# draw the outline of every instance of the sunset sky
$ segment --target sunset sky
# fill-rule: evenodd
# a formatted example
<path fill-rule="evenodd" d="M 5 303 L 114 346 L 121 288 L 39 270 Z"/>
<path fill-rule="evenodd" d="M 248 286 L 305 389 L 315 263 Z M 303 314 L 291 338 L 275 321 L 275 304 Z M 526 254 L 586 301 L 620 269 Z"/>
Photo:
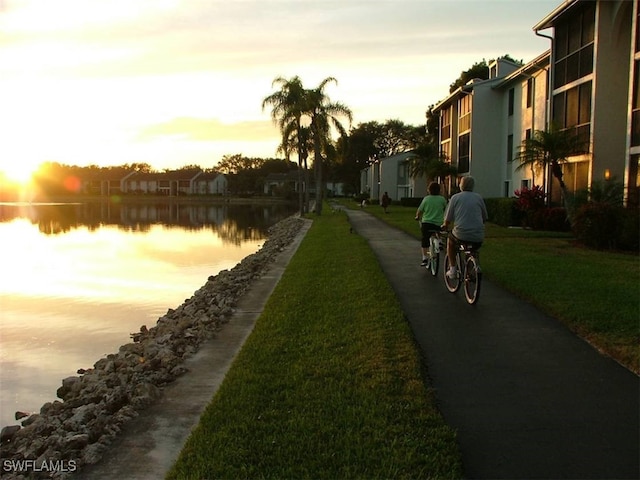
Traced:
<path fill-rule="evenodd" d="M 144 161 L 156 169 L 177 168 L 191 163 L 210 168 L 226 154 L 242 153 L 247 156 L 275 157 L 280 135 L 270 120 L 270 111 L 261 111 L 261 100 L 272 92 L 273 78 L 299 75 L 308 89 L 329 75 L 339 81 L 326 90 L 332 100 L 346 103 L 354 112 L 354 124 L 375 120 L 399 119 L 413 125 L 423 124 L 426 108 L 447 96 L 449 85 L 475 62 L 507 54 L 527 62 L 550 47 L 549 40 L 535 36 L 532 27 L 564 0 L 98 0 L 0 0 L 0 168 L 18 177 L 46 160 L 75 165 L 116 165 Z"/>

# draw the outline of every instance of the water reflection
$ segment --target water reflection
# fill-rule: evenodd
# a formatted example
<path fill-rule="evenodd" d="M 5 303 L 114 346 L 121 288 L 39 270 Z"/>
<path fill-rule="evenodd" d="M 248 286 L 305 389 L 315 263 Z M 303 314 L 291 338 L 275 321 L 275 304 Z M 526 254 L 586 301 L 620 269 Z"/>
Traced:
<path fill-rule="evenodd" d="M 85 225 L 91 232 L 105 225 L 113 225 L 125 231 L 148 232 L 152 225 L 173 226 L 188 230 L 212 229 L 223 241 L 238 245 L 244 241 L 264 238 L 268 227 L 292 213 L 291 207 L 286 205 L 255 205 L 180 203 L 169 202 L 145 203 L 125 203 L 104 201 L 104 202 L 33 204 L 0 203 L 0 222 L 5 222 L 15 218 L 26 218 L 36 225 L 43 234 L 56 234 L 65 233 Z"/>
<path fill-rule="evenodd" d="M 269 226 L 292 213 L 287 207 L 278 206 L 123 204 L 81 204 L 9 205 L 0 205 L 0 263 L 3 267 L 0 279 L 0 426 L 15 423 L 13 415 L 16 410 L 37 411 L 43 403 L 53 400 L 63 377 L 75 375 L 77 368 L 89 368 L 101 357 L 117 351 L 119 346 L 130 341 L 129 334 L 144 324 L 150 326 L 170 308 L 175 308 L 204 284 L 209 276 L 230 268 L 260 247 Z"/>

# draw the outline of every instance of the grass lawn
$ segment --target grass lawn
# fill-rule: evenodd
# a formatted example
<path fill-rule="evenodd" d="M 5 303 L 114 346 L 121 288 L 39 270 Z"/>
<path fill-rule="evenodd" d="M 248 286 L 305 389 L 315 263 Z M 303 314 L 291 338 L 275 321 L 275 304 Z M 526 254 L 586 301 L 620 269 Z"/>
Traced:
<path fill-rule="evenodd" d="M 410 330 L 395 296 L 365 240 L 359 236 L 349 234 L 346 215 L 328 210 L 314 222 L 269 300 L 254 329 L 167 477 L 171 479 L 234 478 L 461 478 L 462 468 L 455 433 L 446 425 L 436 409 L 433 396 L 425 384 L 421 361 Z"/>
<path fill-rule="evenodd" d="M 640 265 L 638 254 L 620 253 L 588 249 L 575 244 L 570 234 L 566 233 L 534 231 L 500 227 L 488 223 L 481 258 L 483 271 L 490 279 L 537 306 L 563 323 L 602 352 L 609 355 L 634 372 L 640 373 Z M 367 206 L 368 212 L 418 238 L 421 234 L 414 218 L 416 208 L 393 205 L 389 208 L 389 214 L 385 214 L 380 206 Z M 358 208 L 354 202 L 344 202 L 349 207 Z"/>

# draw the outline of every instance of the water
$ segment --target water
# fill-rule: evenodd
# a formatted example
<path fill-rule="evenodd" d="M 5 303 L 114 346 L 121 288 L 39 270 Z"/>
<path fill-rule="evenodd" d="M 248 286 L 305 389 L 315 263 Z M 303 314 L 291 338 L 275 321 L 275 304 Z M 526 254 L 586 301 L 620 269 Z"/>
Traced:
<path fill-rule="evenodd" d="M 64 377 L 75 375 L 79 368 L 90 368 L 99 359 L 118 350 L 120 345 L 130 342 L 130 333 L 137 332 L 141 325 L 153 326 L 167 310 L 178 306 L 204 284 L 209 276 L 233 267 L 243 258 L 260 249 L 269 226 L 291 214 L 291 209 L 284 206 L 217 205 L 161 203 L 116 204 L 104 202 L 69 204 L 0 204 L 0 400 L 0 426 L 15 424 L 15 411 L 37 412 L 43 404 L 56 399 L 56 391 Z"/>

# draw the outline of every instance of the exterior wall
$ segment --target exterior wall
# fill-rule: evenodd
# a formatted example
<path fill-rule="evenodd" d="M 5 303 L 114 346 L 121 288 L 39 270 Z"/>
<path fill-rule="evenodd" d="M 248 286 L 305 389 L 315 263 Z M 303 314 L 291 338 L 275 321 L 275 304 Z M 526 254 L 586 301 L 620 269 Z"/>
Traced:
<path fill-rule="evenodd" d="M 505 80 L 505 84 L 500 87 L 504 92 L 502 100 L 502 115 L 506 120 L 502 134 L 503 160 L 500 167 L 503 177 L 503 197 L 513 196 L 515 191 L 524 187 L 530 188 L 536 185 L 541 186 L 546 185 L 543 170 L 527 167 L 519 168 L 519 162 L 513 160 L 518 153 L 523 141 L 533 136 L 536 130 L 545 130 L 546 126 L 548 106 L 548 87 L 549 51 L 535 60 L 524 66 L 522 71 L 514 73 L 513 77 Z M 509 90 L 513 90 L 513 111 L 510 115 L 509 102 Z"/>
<path fill-rule="evenodd" d="M 380 180 L 378 194 L 376 198 L 380 199 L 386 191 L 391 199 L 392 200 L 398 200 L 397 193 L 398 188 L 397 175 L 398 162 L 393 156 L 380 160 Z"/>
<path fill-rule="evenodd" d="M 633 0 L 632 25 L 632 31 L 630 63 L 628 125 L 627 152 L 627 162 L 625 168 L 625 184 L 627 188 L 626 200 L 628 204 L 637 207 L 640 205 L 640 170 L 639 166 L 640 158 L 640 0 Z"/>
<path fill-rule="evenodd" d="M 371 192 L 371 173 L 372 167 L 366 167 L 365 169 L 361 170 L 360 175 L 360 194 L 364 194 L 370 192 Z"/>
<path fill-rule="evenodd" d="M 410 197 L 423 197 L 427 195 L 427 189 L 428 185 L 427 180 L 423 175 L 419 177 L 413 178 L 411 180 L 411 193 Z"/>
<path fill-rule="evenodd" d="M 491 88 L 494 82 L 482 82 L 478 87 L 474 86 L 471 129 L 471 150 L 469 174 L 475 178 L 475 191 L 486 197 L 503 197 L 505 172 L 504 168 L 506 145 L 504 141 L 505 124 L 501 107 L 504 94 Z"/>
<path fill-rule="evenodd" d="M 454 92 L 435 108 L 440 114 L 440 149 L 449 158 L 451 163 L 458 166 L 458 176 L 472 175 L 476 180 L 476 191 L 485 197 L 500 197 L 505 195 L 505 182 L 511 174 L 511 165 L 507 170 L 507 138 L 510 127 L 506 119 L 505 109 L 507 92 L 497 88 L 501 83 L 503 78 L 520 68 L 511 62 L 501 60 L 490 64 L 490 78 L 486 80 L 475 80 Z M 458 184 L 446 186 L 449 193 L 455 193 Z M 464 117 L 470 107 L 470 122 Z M 465 141 L 469 135 L 469 146 L 467 151 Z M 465 158 L 468 152 L 468 166 Z"/>
<path fill-rule="evenodd" d="M 390 157 L 384 158 L 373 164 L 372 169 L 375 175 L 376 171 L 375 167 L 379 167 L 379 184 L 372 183 L 378 188 L 372 189 L 371 198 L 375 198 L 380 199 L 385 192 L 387 192 L 392 201 L 398 201 L 404 197 L 420 196 L 414 189 L 415 185 L 415 179 L 411 179 L 409 175 L 409 160 L 416 155 L 410 152 L 405 152 Z M 374 190 L 377 195 L 374 196 Z"/>
<path fill-rule="evenodd" d="M 634 2 L 619 0 L 590 2 L 579 0 L 567 5 L 553 18 L 543 20 L 535 29 L 554 27 L 554 62 L 552 68 L 553 88 L 552 119 L 563 128 L 574 129 L 583 136 L 589 147 L 583 154 L 572 157 L 563 167 L 568 191 L 586 188 L 598 181 L 613 178 L 624 182 L 627 192 L 630 183 L 628 174 L 629 158 L 629 102 L 633 32 L 632 27 Z M 560 200 L 557 188 L 552 194 L 553 200 Z M 580 35 L 571 35 L 580 29 Z"/>
<path fill-rule="evenodd" d="M 624 179 L 625 167 L 627 127 L 627 115 L 629 92 L 629 62 L 631 43 L 631 17 L 632 3 L 627 1 L 599 1 L 596 12 L 595 86 L 593 90 L 592 135 L 592 161 L 589 184 L 595 180 L 604 180 L 606 170 L 620 181 Z"/>

